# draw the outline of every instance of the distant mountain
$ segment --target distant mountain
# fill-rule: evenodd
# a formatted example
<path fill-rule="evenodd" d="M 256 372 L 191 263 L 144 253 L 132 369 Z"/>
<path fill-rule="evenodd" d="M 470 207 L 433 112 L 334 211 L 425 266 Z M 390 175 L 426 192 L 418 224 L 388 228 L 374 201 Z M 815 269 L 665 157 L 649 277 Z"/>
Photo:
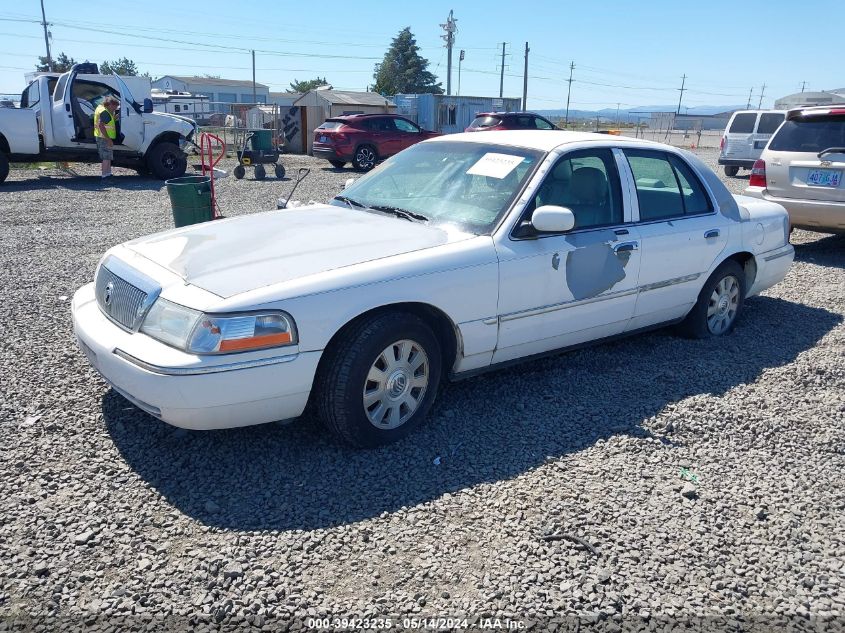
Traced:
<path fill-rule="evenodd" d="M 635 121 L 639 118 L 649 117 L 652 112 L 673 112 L 677 111 L 677 105 L 644 105 L 632 108 L 620 109 L 618 113 L 620 121 Z M 682 114 L 705 116 L 744 109 L 744 105 L 707 105 L 687 108 L 682 106 Z M 615 120 L 618 112 L 615 108 L 605 108 L 598 110 L 591 110 L 569 109 L 569 119 L 595 119 L 595 118 Z M 542 115 L 553 118 L 564 117 L 566 113 L 566 109 L 558 109 L 550 110 L 532 110 Z"/>

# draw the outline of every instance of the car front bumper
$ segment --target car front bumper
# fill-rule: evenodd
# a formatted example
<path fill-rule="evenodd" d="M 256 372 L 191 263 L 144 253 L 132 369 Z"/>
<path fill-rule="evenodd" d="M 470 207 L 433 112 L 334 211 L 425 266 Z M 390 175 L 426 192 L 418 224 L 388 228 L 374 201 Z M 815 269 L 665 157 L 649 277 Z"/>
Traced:
<path fill-rule="evenodd" d="M 144 411 L 174 426 L 198 430 L 233 428 L 298 417 L 305 408 L 321 353 L 269 349 L 263 357 L 254 353 L 198 357 L 169 347 L 143 334 L 125 331 L 104 316 L 97 304 L 92 283 L 75 292 L 72 304 L 74 331 L 81 348 L 97 371 L 115 390 Z"/>
<path fill-rule="evenodd" d="M 791 226 L 813 231 L 836 233 L 845 233 L 845 202 L 831 201 L 818 201 L 794 198 L 788 198 L 776 197 L 769 194 L 766 188 L 748 186 L 743 194 L 782 205 L 788 212 Z"/>

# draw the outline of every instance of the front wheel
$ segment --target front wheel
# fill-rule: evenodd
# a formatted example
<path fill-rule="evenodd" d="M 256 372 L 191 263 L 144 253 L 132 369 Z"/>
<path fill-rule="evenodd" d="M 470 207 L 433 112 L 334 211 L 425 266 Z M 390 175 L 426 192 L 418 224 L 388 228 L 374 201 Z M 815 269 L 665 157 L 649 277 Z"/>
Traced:
<path fill-rule="evenodd" d="M 283 179 L 286 173 L 285 168 L 281 163 L 276 163 L 274 167 L 274 171 L 276 179 Z"/>
<path fill-rule="evenodd" d="M 8 159 L 4 153 L 0 152 L 0 183 L 4 182 L 8 176 L 10 169 L 10 165 Z"/>
<path fill-rule="evenodd" d="M 739 167 L 737 166 L 725 166 L 724 169 L 724 173 L 729 177 L 736 177 L 739 171 Z"/>
<path fill-rule="evenodd" d="M 357 447 L 373 447 L 390 443 L 408 434 L 422 423 L 434 401 L 441 374 L 441 347 L 431 328 L 417 316 L 402 312 L 375 314 L 353 326 L 325 353 L 315 384 L 315 397 L 318 415 L 330 431 L 343 440 Z"/>
<path fill-rule="evenodd" d="M 361 171 L 369 171 L 374 168 L 377 160 L 377 156 L 374 148 L 368 145 L 363 145 L 357 149 L 353 158 L 353 165 L 356 170 Z"/>
<path fill-rule="evenodd" d="M 240 180 L 241 179 L 245 176 L 245 168 L 241 165 L 239 165 L 234 168 L 233 173 L 236 179 Z"/>
<path fill-rule="evenodd" d="M 158 178 L 164 180 L 175 178 L 183 176 L 187 168 L 187 157 L 179 148 L 176 144 L 169 142 L 161 142 L 154 146 L 147 152 L 146 161 L 147 165 L 152 173 Z"/>
<path fill-rule="evenodd" d="M 254 175 L 256 180 L 261 180 L 265 179 L 266 175 L 266 170 L 264 166 L 259 164 L 254 167 Z"/>
<path fill-rule="evenodd" d="M 681 325 L 682 331 L 693 338 L 711 338 L 726 335 L 732 330 L 743 305 L 746 291 L 744 270 L 735 260 L 727 260 L 720 265 L 707 281 L 701 291 L 696 303 Z"/>

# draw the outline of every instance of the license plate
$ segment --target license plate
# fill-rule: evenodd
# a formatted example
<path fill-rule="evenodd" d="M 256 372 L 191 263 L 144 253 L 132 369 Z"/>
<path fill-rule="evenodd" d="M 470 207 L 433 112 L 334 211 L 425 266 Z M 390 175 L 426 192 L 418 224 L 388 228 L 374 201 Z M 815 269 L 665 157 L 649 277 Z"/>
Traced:
<path fill-rule="evenodd" d="M 810 170 L 807 177 L 807 184 L 811 186 L 834 187 L 838 187 L 841 182 L 842 172 L 837 170 L 816 169 L 818 170 Z"/>
<path fill-rule="evenodd" d="M 324 143 L 328 142 L 328 137 L 324 136 L 320 136 L 319 141 L 319 142 Z"/>

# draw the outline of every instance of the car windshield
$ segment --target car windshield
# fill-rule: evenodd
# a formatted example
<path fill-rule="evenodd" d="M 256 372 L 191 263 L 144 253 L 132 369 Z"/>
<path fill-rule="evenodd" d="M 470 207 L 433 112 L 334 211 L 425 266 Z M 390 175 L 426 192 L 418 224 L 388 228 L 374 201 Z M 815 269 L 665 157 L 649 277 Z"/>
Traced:
<path fill-rule="evenodd" d="M 492 127 L 497 125 L 501 122 L 500 118 L 492 116 L 481 116 L 473 120 L 469 127 L 471 128 L 475 128 Z"/>
<path fill-rule="evenodd" d="M 400 217 L 434 224 L 451 224 L 474 234 L 489 233 L 509 207 L 544 155 L 541 151 L 490 144 L 453 141 L 423 142 L 401 152 L 344 190 L 342 195 L 333 200 L 331 204 L 365 210 L 406 212 Z"/>

